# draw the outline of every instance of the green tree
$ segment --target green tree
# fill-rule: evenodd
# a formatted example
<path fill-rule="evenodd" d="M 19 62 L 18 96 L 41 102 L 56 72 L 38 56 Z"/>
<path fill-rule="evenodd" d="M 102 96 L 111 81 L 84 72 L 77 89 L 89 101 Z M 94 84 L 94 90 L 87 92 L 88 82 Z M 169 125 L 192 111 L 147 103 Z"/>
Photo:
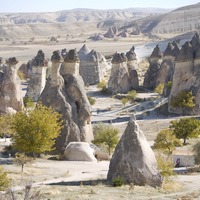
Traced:
<path fill-rule="evenodd" d="M 118 129 L 114 128 L 112 125 L 100 124 L 102 123 L 95 125 L 93 129 L 94 135 L 94 140 L 91 142 L 98 146 L 102 144 L 105 144 L 107 148 L 109 155 L 111 155 L 111 151 L 114 149 L 117 144 L 119 140 L 118 133 L 119 135 L 119 133 Z"/>
<path fill-rule="evenodd" d="M 158 84 L 154 90 L 154 92 L 160 94 L 160 95 L 163 94 L 164 84 L 160 84 L 162 83 Z"/>
<path fill-rule="evenodd" d="M 200 141 L 196 143 L 193 147 L 194 154 L 195 158 L 195 162 L 196 164 L 200 164 Z"/>
<path fill-rule="evenodd" d="M 174 135 L 179 139 L 183 139 L 183 144 L 186 144 L 186 140 L 190 138 L 197 138 L 200 134 L 200 121 L 194 118 L 182 118 L 179 120 L 171 121 L 170 124 L 170 128 L 173 132 Z"/>
<path fill-rule="evenodd" d="M 131 90 L 133 91 L 129 91 L 127 95 L 128 100 L 133 103 L 136 97 L 137 93 L 135 90 Z"/>
<path fill-rule="evenodd" d="M 5 137 L 5 141 L 6 140 L 6 136 L 8 135 L 10 136 L 14 134 L 12 127 L 13 117 L 11 115 L 7 114 L 3 115 L 1 115 L 0 118 L 0 136 L 3 137 L 1 136 Z"/>
<path fill-rule="evenodd" d="M 193 96 L 191 90 L 190 92 L 188 91 L 181 91 L 177 96 L 172 98 L 171 106 L 177 108 L 175 107 L 182 108 L 193 108 L 195 106 L 194 99 L 195 97 Z"/>
<path fill-rule="evenodd" d="M 20 165 L 21 167 L 21 171 L 23 174 L 24 165 L 28 163 L 30 163 L 34 160 L 32 158 L 27 156 L 23 153 L 16 153 L 15 156 L 14 162 L 16 165 Z"/>
<path fill-rule="evenodd" d="M 13 139 L 13 144 L 16 148 L 16 149 L 21 151 L 27 154 L 28 153 L 35 153 L 39 154 L 44 152 L 53 150 L 53 147 L 55 143 L 55 138 L 57 138 L 60 133 L 61 127 L 61 123 L 60 117 L 61 117 L 57 112 L 53 111 L 50 107 L 46 107 L 40 104 L 38 104 L 36 108 L 34 110 L 22 111 L 17 113 L 14 117 L 13 128 L 15 132 Z"/>
<path fill-rule="evenodd" d="M 154 144 L 153 148 L 156 149 L 160 150 L 165 154 L 169 156 L 170 156 L 177 146 L 181 146 L 181 141 L 178 139 L 176 137 L 173 133 L 173 131 L 169 129 L 165 129 L 161 131 L 160 131 L 157 136 L 155 140 L 154 139 Z"/>
<path fill-rule="evenodd" d="M 0 166 L 0 191 L 7 189 L 10 185 L 10 180 L 6 171 L 4 171 L 3 167 Z"/>

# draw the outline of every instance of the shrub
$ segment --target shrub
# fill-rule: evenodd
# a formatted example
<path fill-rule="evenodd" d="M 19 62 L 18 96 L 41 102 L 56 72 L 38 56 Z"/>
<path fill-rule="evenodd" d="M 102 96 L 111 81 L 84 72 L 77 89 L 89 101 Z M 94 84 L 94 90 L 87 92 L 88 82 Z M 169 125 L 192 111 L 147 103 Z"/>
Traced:
<path fill-rule="evenodd" d="M 173 85 L 172 81 L 168 81 L 167 86 L 168 89 L 171 89 Z"/>
<path fill-rule="evenodd" d="M 158 84 L 154 90 L 154 92 L 160 94 L 160 96 L 163 92 L 164 86 L 164 84 L 160 84 L 162 83 Z"/>
<path fill-rule="evenodd" d="M 3 190 L 5 190 L 9 187 L 10 183 L 10 179 L 8 177 L 7 171 L 6 173 L 3 168 L 0 166 L 0 191 Z"/>
<path fill-rule="evenodd" d="M 35 106 L 33 105 L 35 105 L 33 101 L 29 96 L 25 96 L 23 99 L 24 103 L 24 105 L 26 108 L 33 107 Z"/>
<path fill-rule="evenodd" d="M 103 80 L 97 84 L 97 86 L 100 90 L 104 90 L 102 89 L 105 88 L 107 84 L 105 80 Z"/>
<path fill-rule="evenodd" d="M 128 98 L 122 98 L 121 101 L 124 106 L 128 103 L 129 99 L 128 101 Z"/>
<path fill-rule="evenodd" d="M 25 78 L 23 72 L 19 71 L 17 73 L 20 79 L 20 80 L 24 80 Z"/>
<path fill-rule="evenodd" d="M 177 96 L 172 98 L 171 106 L 177 108 L 175 107 L 182 108 L 193 108 L 195 105 L 194 101 L 193 101 L 195 97 L 193 96 L 191 91 L 181 91 Z"/>
<path fill-rule="evenodd" d="M 112 180 L 112 185 L 115 187 L 122 187 L 120 186 L 124 185 L 124 179 L 121 177 L 117 177 Z"/>
<path fill-rule="evenodd" d="M 94 105 L 96 102 L 96 101 L 93 97 L 89 96 L 87 96 L 88 98 L 88 102 L 89 100 L 90 105 Z"/>
<path fill-rule="evenodd" d="M 135 90 L 131 90 L 133 91 L 129 91 L 127 95 L 128 100 L 133 103 L 136 97 L 137 93 Z"/>

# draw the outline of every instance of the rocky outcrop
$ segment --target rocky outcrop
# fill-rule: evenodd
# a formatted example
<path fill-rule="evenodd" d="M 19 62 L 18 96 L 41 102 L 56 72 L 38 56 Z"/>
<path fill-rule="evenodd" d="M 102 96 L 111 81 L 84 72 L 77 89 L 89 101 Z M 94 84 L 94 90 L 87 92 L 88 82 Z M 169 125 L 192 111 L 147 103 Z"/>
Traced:
<path fill-rule="evenodd" d="M 169 99 L 169 112 L 176 113 L 182 115 L 188 115 L 199 114 L 200 112 L 200 59 L 199 55 L 200 49 L 200 42 L 198 34 L 197 35 L 196 33 L 190 42 L 186 42 L 182 47 L 179 54 L 177 56 L 175 62 L 175 69 L 173 77 L 173 82 L 171 91 Z M 191 92 L 194 97 L 194 101 L 195 105 L 193 108 L 181 107 L 173 107 L 172 108 L 171 103 L 176 96 L 181 92 L 184 92 L 182 91 Z"/>
<path fill-rule="evenodd" d="M 145 75 L 144 82 L 143 84 L 145 88 L 152 89 L 156 88 L 157 82 L 158 73 L 162 63 L 163 54 L 158 45 L 154 48 L 154 49 L 150 57 L 149 62 L 150 64 L 148 69 Z"/>
<path fill-rule="evenodd" d="M 128 124 L 128 125 L 117 146 L 116 147 L 110 163 L 107 179 L 110 181 L 117 177 L 123 178 L 125 182 L 129 184 L 132 183 L 136 185 L 141 185 L 139 186 L 148 185 L 154 187 L 161 187 L 162 179 L 159 173 L 157 166 L 157 162 L 154 154 L 142 131 L 141 131 L 137 122 L 131 119 Z"/>
<path fill-rule="evenodd" d="M 0 113 L 13 113 L 17 111 L 19 111 L 23 109 L 23 99 L 21 91 L 21 82 L 17 74 L 17 69 L 16 65 L 18 62 L 18 60 L 14 57 L 12 57 L 7 60 L 6 61 L 6 67 L 4 66 L 2 70 L 0 72 Z"/>
<path fill-rule="evenodd" d="M 116 26 L 111 26 L 112 27 L 109 27 L 108 31 L 107 31 L 105 35 L 104 33 L 104 37 L 109 38 L 113 38 L 117 36 L 118 32 L 118 30 Z"/>
<path fill-rule="evenodd" d="M 125 30 L 118 34 L 119 37 L 124 37 L 125 38 L 130 36 L 130 35 L 127 30 Z"/>
<path fill-rule="evenodd" d="M 55 110 L 61 114 L 63 122 L 63 128 L 60 135 L 56 140 L 56 149 L 61 152 L 63 152 L 68 143 L 75 141 L 85 141 L 90 140 L 93 135 L 91 131 L 90 120 L 90 108 L 85 92 L 83 88 L 83 82 L 77 78 L 78 74 L 76 71 L 78 63 L 77 58 L 77 54 L 70 51 L 65 58 L 65 62 L 63 64 L 64 71 L 63 78 L 60 74 L 61 61 L 61 57 L 59 51 L 54 51 L 51 58 L 52 66 L 50 78 L 48 79 L 45 87 L 39 99 L 45 106 L 51 106 Z M 92 136 L 88 136 L 87 133 Z M 75 60 L 71 59 L 74 58 Z"/>
<path fill-rule="evenodd" d="M 84 43 L 84 46 L 79 50 L 80 64 L 80 74 L 82 77 L 85 84 L 86 85 L 93 85 L 98 83 L 103 79 L 105 71 L 107 64 L 105 57 L 101 54 L 94 50 L 90 50 Z"/>
<path fill-rule="evenodd" d="M 139 83 L 137 71 L 137 60 L 136 55 L 134 52 L 134 47 L 132 47 L 131 50 L 126 53 L 126 56 L 124 53 L 120 53 L 116 52 L 112 59 L 112 65 L 111 74 L 108 83 L 108 88 L 113 94 L 122 93 L 126 93 L 132 89 L 137 89 L 139 85 Z"/>
<path fill-rule="evenodd" d="M 48 64 L 48 60 L 46 59 L 44 54 L 42 50 L 39 50 L 37 54 L 32 60 L 30 63 L 32 70 L 32 71 L 29 83 L 27 90 L 27 94 L 26 95 L 30 97 L 33 101 L 37 102 L 45 86 L 46 82 L 46 71 Z"/>

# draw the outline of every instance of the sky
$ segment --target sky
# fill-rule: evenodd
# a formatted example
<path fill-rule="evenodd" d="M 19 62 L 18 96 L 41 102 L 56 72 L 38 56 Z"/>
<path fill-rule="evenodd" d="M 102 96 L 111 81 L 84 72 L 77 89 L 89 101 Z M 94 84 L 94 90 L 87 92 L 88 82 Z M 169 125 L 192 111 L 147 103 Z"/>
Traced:
<path fill-rule="evenodd" d="M 77 8 L 81 8 L 104 9 L 114 9 L 135 8 L 155 7 L 160 8 L 176 8 L 188 5 L 194 4 L 200 2 L 200 0 L 0 0 L 0 13 L 15 12 L 51 12 L 63 10 L 67 10 Z"/>

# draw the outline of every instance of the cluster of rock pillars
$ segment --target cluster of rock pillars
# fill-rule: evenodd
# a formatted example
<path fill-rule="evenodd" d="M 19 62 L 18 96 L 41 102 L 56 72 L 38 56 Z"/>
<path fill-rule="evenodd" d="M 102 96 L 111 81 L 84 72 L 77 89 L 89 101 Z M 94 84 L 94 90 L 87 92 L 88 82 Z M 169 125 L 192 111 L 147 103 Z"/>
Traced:
<path fill-rule="evenodd" d="M 41 101 L 45 106 L 50 106 L 56 111 L 60 113 L 64 122 L 62 131 L 56 141 L 56 148 L 60 153 L 66 151 L 66 146 L 73 143 L 74 148 L 81 149 L 84 144 L 90 144 L 93 138 L 93 133 L 91 123 L 91 108 L 85 90 L 84 85 L 93 85 L 98 83 L 104 78 L 108 65 L 104 56 L 96 51 L 89 49 L 85 44 L 77 53 L 76 49 L 70 50 L 54 51 L 49 62 L 43 51 L 39 50 L 37 54 L 25 67 L 25 75 L 30 77 L 26 95 L 36 102 Z M 180 49 L 176 42 L 170 42 L 163 53 L 157 45 L 154 49 L 149 59 L 149 67 L 146 73 L 143 85 L 145 88 L 153 90 L 160 83 L 164 84 L 164 95 L 169 97 L 169 112 L 181 114 L 199 114 L 200 112 L 200 43 L 199 35 L 196 32 L 191 41 L 186 42 Z M 111 160 L 108 175 L 108 181 L 119 176 L 124 178 L 125 182 L 141 185 L 160 186 L 162 182 L 162 178 L 159 173 L 155 156 L 146 139 L 135 120 L 131 119 L 116 148 Z M 23 109 L 23 98 L 21 92 L 21 82 L 18 76 L 18 64 L 17 58 L 13 57 L 8 59 L 4 62 L 3 58 L 0 59 L 0 114 L 14 113 Z M 113 94 L 122 93 L 126 93 L 131 90 L 139 88 L 139 84 L 137 71 L 138 67 L 138 61 L 133 47 L 125 53 L 115 53 L 111 61 L 111 73 L 108 82 L 107 87 Z M 170 104 L 171 99 L 176 96 L 180 91 L 191 91 L 194 97 L 195 107 L 190 109 L 172 108 Z M 97 151 L 92 144 L 88 147 L 92 149 L 93 157 Z M 169 90 L 167 84 L 172 81 L 172 86 Z M 89 156 L 92 161 L 97 159 Z M 86 159 L 88 156 L 81 156 Z"/>

